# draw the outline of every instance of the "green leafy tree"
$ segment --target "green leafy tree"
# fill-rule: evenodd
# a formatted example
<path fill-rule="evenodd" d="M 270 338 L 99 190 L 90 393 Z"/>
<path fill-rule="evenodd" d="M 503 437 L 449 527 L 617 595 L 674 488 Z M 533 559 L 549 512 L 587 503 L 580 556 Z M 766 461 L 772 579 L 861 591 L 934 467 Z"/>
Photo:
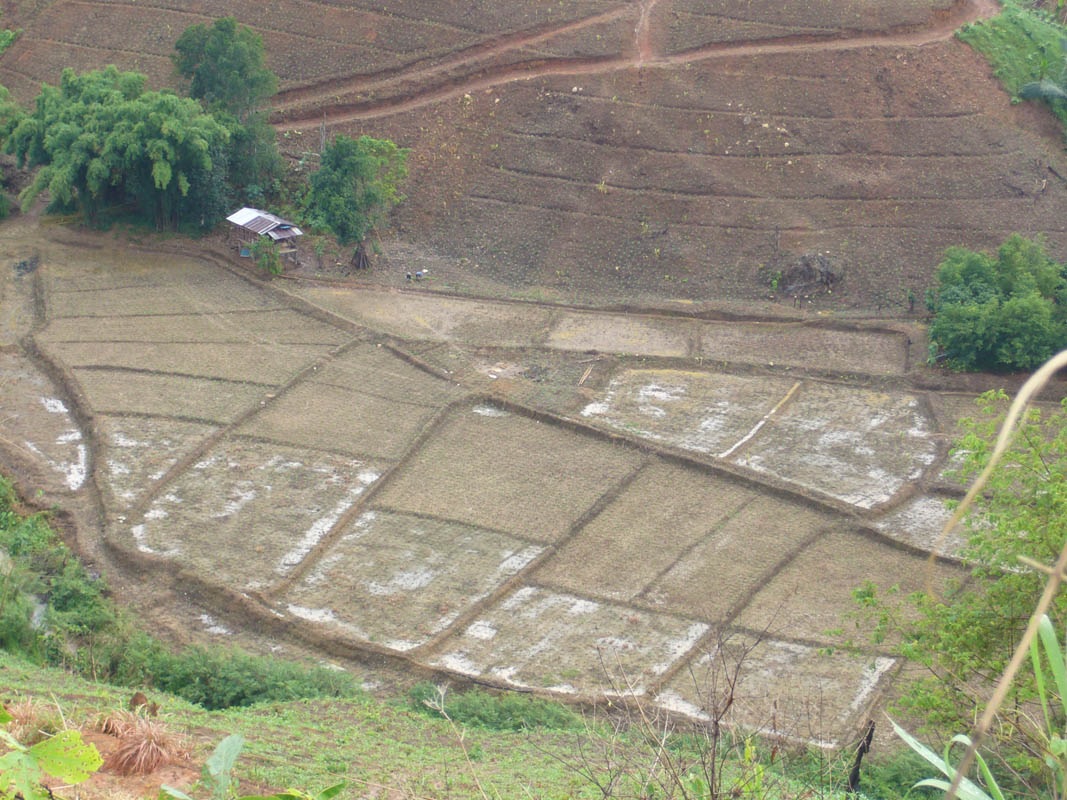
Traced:
<path fill-rule="evenodd" d="M 1021 86 L 1018 93 L 1020 98 L 1042 100 L 1046 102 L 1061 121 L 1067 120 L 1067 53 L 1067 39 L 1063 38 L 1064 31 L 1061 25 L 1060 30 L 1061 36 L 1059 41 L 1061 52 L 1055 62 L 1058 66 L 1053 70 L 1049 61 L 1043 62 L 1042 76 L 1037 80 L 1027 82 Z"/>
<path fill-rule="evenodd" d="M 381 221 L 387 211 L 403 199 L 398 187 L 407 175 L 406 160 L 408 152 L 391 141 L 362 136 L 356 139 L 340 134 L 323 150 L 320 169 L 311 175 L 305 216 L 313 227 L 332 232 L 343 245 L 358 244 Z"/>
<path fill-rule="evenodd" d="M 19 36 L 21 34 L 21 30 L 12 30 L 0 28 L 0 55 L 11 46 Z"/>
<path fill-rule="evenodd" d="M 195 184 L 208 180 L 213 167 L 211 153 L 229 139 L 228 131 L 194 101 L 165 92 L 145 91 L 145 76 L 112 67 L 79 75 L 67 68 L 58 87 L 44 85 L 33 113 L 13 117 L 3 131 L 7 152 L 16 154 L 20 166 L 41 167 L 21 197 L 25 208 L 43 191 L 48 190 L 55 207 L 80 210 L 91 223 L 104 207 L 128 204 L 158 228 L 176 229 L 184 216 L 195 216 L 199 210 L 197 195 L 191 191 Z"/>
<path fill-rule="evenodd" d="M 276 145 L 274 129 L 268 123 L 266 109 L 269 99 L 277 92 L 278 79 L 265 63 L 265 52 L 261 37 L 248 27 L 238 24 L 234 17 L 217 19 L 211 27 L 200 24 L 187 28 L 177 40 L 172 58 L 177 74 L 189 82 L 189 95 L 198 100 L 228 129 L 230 136 L 225 160 L 215 159 L 218 168 L 225 167 L 225 181 L 201 188 L 214 191 L 215 203 L 221 207 L 233 202 L 232 194 L 238 193 L 256 203 L 281 174 L 282 164 Z"/>
<path fill-rule="evenodd" d="M 1048 257 L 1041 243 L 1013 233 L 994 256 L 954 246 L 948 250 L 936 273 L 937 286 L 927 294 L 927 306 L 935 314 L 930 329 L 931 357 L 959 370 L 1013 371 L 1036 367 L 1067 345 L 1067 274 L 1064 267 Z"/>
<path fill-rule="evenodd" d="M 1052 414 L 1031 410 L 1013 442 L 965 518 L 967 542 L 961 554 L 971 579 L 938 595 L 916 594 L 904 608 L 885 602 L 884 591 L 868 585 L 857 591 L 857 599 L 877 616 L 879 635 L 897 643 L 901 655 L 926 668 L 927 677 L 911 682 L 902 701 L 903 707 L 922 716 L 929 724 L 955 730 L 968 728 L 1009 661 L 1042 593 L 1047 576 L 1022 566 L 1021 556 L 1046 564 L 1055 563 L 1067 534 L 1067 401 Z M 961 422 L 965 432 L 955 452 L 961 460 L 960 477 L 967 481 L 978 475 L 989 461 L 1008 398 L 1001 392 L 983 395 L 979 417 Z M 1018 724 L 1026 711 L 1024 703 L 1037 695 L 1033 669 L 1018 676 L 1012 687 L 1012 702 L 1002 707 L 1002 732 L 1014 737 L 1027 726 Z M 1067 593 L 1060 593 L 1048 612 L 1052 624 L 1061 632 L 1067 620 Z M 1032 748 L 1025 742 L 1013 752 L 1024 753 Z"/>
<path fill-rule="evenodd" d="M 173 60 L 177 73 L 190 81 L 189 95 L 204 102 L 209 109 L 222 109 L 233 115 L 242 124 L 253 114 L 261 109 L 266 102 L 277 90 L 277 78 L 265 65 L 264 49 L 261 37 L 248 27 L 238 24 L 234 17 L 219 18 L 211 27 L 200 24 L 187 28 L 177 40 Z"/>
<path fill-rule="evenodd" d="M 15 126 L 17 119 L 21 117 L 24 113 L 21 108 L 11 97 L 6 87 L 0 85 L 0 146 L 2 146 L 4 131 Z M 0 219 L 6 218 L 10 212 L 11 203 L 3 182 L 0 179 Z"/>

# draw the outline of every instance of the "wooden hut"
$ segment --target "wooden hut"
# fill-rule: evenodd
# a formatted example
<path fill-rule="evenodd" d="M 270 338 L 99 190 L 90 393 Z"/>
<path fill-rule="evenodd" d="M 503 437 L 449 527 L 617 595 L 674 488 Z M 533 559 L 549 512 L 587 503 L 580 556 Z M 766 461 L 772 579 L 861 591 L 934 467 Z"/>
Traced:
<path fill-rule="evenodd" d="M 297 239 L 302 235 L 302 231 L 292 223 L 268 212 L 246 206 L 227 217 L 227 221 L 234 225 L 237 233 L 237 244 L 240 255 L 244 257 L 250 256 L 252 243 L 259 237 L 268 235 L 279 247 L 279 254 L 293 256 L 296 252 Z"/>

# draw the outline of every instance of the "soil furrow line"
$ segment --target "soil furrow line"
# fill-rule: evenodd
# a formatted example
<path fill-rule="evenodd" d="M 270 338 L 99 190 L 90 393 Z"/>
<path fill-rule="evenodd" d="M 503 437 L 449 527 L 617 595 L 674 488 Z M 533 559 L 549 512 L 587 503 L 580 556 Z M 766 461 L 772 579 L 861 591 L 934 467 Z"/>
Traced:
<path fill-rule="evenodd" d="M 246 380 L 235 380 L 214 375 L 189 373 L 149 368 L 135 367 L 101 364 L 78 364 L 68 366 L 72 371 L 102 372 L 171 377 L 209 381 L 214 384 L 258 387 L 267 390 L 273 390 L 277 384 Z"/>
<path fill-rule="evenodd" d="M 26 38 L 27 45 L 34 43 L 42 43 L 47 45 L 70 48 L 102 54 L 117 52 L 127 54 L 139 59 L 145 58 L 170 62 L 170 57 L 163 55 L 158 55 L 145 51 L 114 47 L 102 48 L 90 45 L 84 45 L 66 40 L 61 40 L 36 35 Z M 97 59 L 92 63 L 102 63 L 107 60 L 106 56 Z"/>
<path fill-rule="evenodd" d="M 643 144 L 623 144 L 593 143 L 586 139 L 563 135 L 510 131 L 503 135 L 511 139 L 572 144 L 592 148 L 598 152 L 613 151 L 623 155 L 633 152 L 645 152 L 678 157 L 683 160 L 724 159 L 728 160 L 749 159 L 771 162 L 776 160 L 785 162 L 811 159 L 834 160 L 842 158 L 860 159 L 867 161 L 874 159 L 895 159 L 903 161 L 915 159 L 985 159 L 1012 158 L 1029 152 L 1019 148 L 1010 150 L 998 149 L 981 152 L 970 151 L 955 153 L 941 150 L 921 153 L 904 153 L 868 150 L 861 155 L 845 150 L 839 152 L 827 151 L 793 151 L 770 154 L 754 152 L 722 153 L 672 149 Z M 515 168 L 501 165 L 498 169 L 522 171 Z"/>
<path fill-rule="evenodd" d="M 519 200 L 508 200 L 470 193 L 469 198 L 487 204 L 552 212 L 562 212 L 579 219 L 608 220 L 627 226 L 635 225 L 632 218 L 580 210 L 563 206 L 549 206 L 526 203 Z M 900 224 L 848 223 L 819 225 L 820 230 L 935 230 L 954 231 L 971 229 L 955 225 L 935 224 L 910 225 Z M 860 203 L 921 202 L 933 204 L 944 201 L 939 198 L 871 198 L 840 196 L 815 196 L 784 198 L 800 204 L 834 202 L 855 204 Z M 678 229 L 706 230 L 727 229 L 760 232 L 772 232 L 776 230 L 804 232 L 804 228 L 784 228 L 772 226 L 762 227 L 758 225 L 737 222 L 723 223 L 690 221 L 683 223 L 673 223 Z M 699 194 L 689 195 L 678 192 L 646 189 L 629 189 L 617 186 L 614 191 L 626 191 L 645 194 L 659 194 L 694 199 L 728 200 L 770 202 L 769 198 L 735 195 Z M 1067 229 L 1045 225 L 1042 229 L 1046 232 L 1061 232 Z M 989 198 L 967 198 L 976 203 L 988 203 Z M 1012 202 L 1027 202 L 1022 198 L 1011 198 Z M 1000 232 L 995 228 L 986 228 L 987 232 Z M 1016 229 L 1006 228 L 1009 233 Z"/>
<path fill-rule="evenodd" d="M 351 348 L 360 344 L 360 340 L 351 340 L 341 345 L 303 369 L 287 383 L 266 394 L 260 404 L 249 407 L 231 422 L 221 426 L 213 433 L 197 444 L 195 448 L 170 467 L 155 483 L 151 485 L 136 505 L 130 508 L 127 514 L 127 520 L 141 517 L 166 488 L 189 469 L 225 438 L 238 429 L 257 414 L 275 404 L 284 396 L 301 384 L 321 367 L 345 353 Z"/>
<path fill-rule="evenodd" d="M 408 65 L 395 69 L 341 81 L 325 81 L 280 92 L 274 99 L 274 111 L 282 112 L 299 104 L 321 98 L 330 98 L 358 91 L 367 91 L 388 86 L 398 81 L 413 81 L 417 83 L 430 79 L 442 72 L 525 48 L 561 35 L 577 31 L 589 26 L 612 21 L 631 14 L 631 9 L 627 6 L 560 26 L 549 24 L 537 28 L 495 38 L 488 42 L 475 45 L 429 66 Z"/>
<path fill-rule="evenodd" d="M 445 83 L 410 96 L 336 106 L 323 117 L 321 109 L 294 114 L 289 120 L 277 120 L 278 127 L 296 129 L 317 127 L 322 124 L 337 124 L 392 115 L 469 93 L 517 81 L 560 75 L 596 74 L 633 68 L 670 67 L 714 59 L 739 58 L 800 52 L 831 52 L 861 49 L 867 47 L 918 47 L 950 39 L 961 25 L 999 13 L 995 0 L 963 0 L 943 20 L 927 28 L 873 32 L 842 32 L 840 38 L 829 40 L 798 35 L 760 42 L 728 42 L 712 44 L 675 54 L 654 56 L 644 60 L 639 55 L 531 62 L 484 72 L 479 76 Z"/>
<path fill-rule="evenodd" d="M 424 424 L 422 429 L 392 467 L 383 472 L 336 520 L 330 528 L 289 572 L 261 593 L 268 600 L 275 600 L 307 574 L 336 543 L 344 531 L 391 482 L 417 454 L 456 410 L 470 405 L 471 399 L 469 395 L 442 406 L 436 414 Z"/>
<path fill-rule="evenodd" d="M 422 18 L 401 15 L 388 12 L 385 8 L 377 10 L 362 7 L 350 8 L 336 3 L 322 2 L 315 0 L 300 0 L 303 4 L 327 9 L 335 12 L 339 10 L 349 10 L 366 15 L 408 23 L 424 23 Z M 209 21 L 217 20 L 217 15 L 203 15 L 196 12 L 187 11 L 185 6 L 177 3 L 171 4 L 159 2 L 139 3 L 126 2 L 120 3 L 97 2 L 93 0 L 76 0 L 86 5 L 105 7 L 112 7 L 119 4 L 131 8 L 139 8 L 145 5 L 152 8 L 199 17 Z M 478 34 L 478 30 L 458 26 L 451 23 L 435 22 L 435 26 L 463 33 Z M 258 22 L 255 26 L 256 30 L 262 29 Z"/>

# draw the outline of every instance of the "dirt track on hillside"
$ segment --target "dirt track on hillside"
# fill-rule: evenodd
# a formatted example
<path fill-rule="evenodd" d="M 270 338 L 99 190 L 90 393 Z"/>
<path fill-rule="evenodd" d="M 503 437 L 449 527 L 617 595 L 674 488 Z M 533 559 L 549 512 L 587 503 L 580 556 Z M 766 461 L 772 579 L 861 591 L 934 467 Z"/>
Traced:
<path fill-rule="evenodd" d="M 550 76 L 583 76 L 636 68 L 674 67 L 717 58 L 738 58 L 803 52 L 820 53 L 876 47 L 916 47 L 951 39 L 960 26 L 996 15 L 1000 8 L 994 0 L 958 0 L 951 13 L 942 14 L 934 25 L 881 32 L 842 32 L 836 37 L 791 36 L 757 43 L 739 42 L 712 45 L 680 53 L 657 53 L 651 40 L 651 21 L 657 0 L 644 0 L 640 5 L 632 53 L 609 59 L 558 59 L 534 63 L 525 63 L 498 69 L 480 68 L 476 77 L 450 78 L 446 84 L 438 86 L 439 78 L 460 67 L 530 47 L 538 42 L 624 15 L 626 11 L 618 10 L 553 29 L 513 36 L 439 64 L 370 80 L 363 78 L 285 91 L 277 97 L 273 107 L 280 129 L 304 130 L 402 113 L 508 83 Z M 429 87 L 394 98 L 350 105 L 342 98 L 355 94 L 389 93 L 396 84 Z M 298 111 L 302 106 L 311 109 L 304 113 Z"/>

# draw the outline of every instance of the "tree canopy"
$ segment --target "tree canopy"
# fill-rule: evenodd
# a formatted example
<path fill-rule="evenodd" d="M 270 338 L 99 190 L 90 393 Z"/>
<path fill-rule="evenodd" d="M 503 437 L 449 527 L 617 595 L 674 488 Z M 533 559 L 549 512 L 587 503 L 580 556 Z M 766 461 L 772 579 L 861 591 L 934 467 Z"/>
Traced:
<path fill-rule="evenodd" d="M 399 192 L 399 184 L 407 175 L 406 160 L 408 152 L 391 141 L 362 136 L 357 139 L 339 134 L 322 152 L 320 169 L 311 175 L 305 216 L 313 227 L 330 231 L 345 245 L 362 242 L 368 233 L 391 207 L 403 199 Z"/>
<path fill-rule="evenodd" d="M 200 23 L 187 28 L 176 41 L 173 60 L 177 73 L 190 81 L 189 95 L 204 102 L 209 110 L 225 110 L 243 124 L 277 91 L 277 77 L 265 66 L 263 42 L 260 36 L 246 26 L 238 24 L 234 17 L 219 18 L 210 28 Z"/>
<path fill-rule="evenodd" d="M 92 222 L 105 206 L 129 204 L 158 228 L 176 228 L 184 215 L 197 214 L 199 209 L 193 187 L 211 180 L 212 156 L 228 139 L 230 133 L 193 100 L 165 92 L 145 91 L 145 76 L 111 67 L 78 75 L 71 69 L 64 70 L 59 87 L 45 85 L 37 99 L 33 114 L 12 114 L 0 132 L 7 152 L 15 154 L 20 166 L 42 167 L 20 198 L 25 207 L 47 188 L 54 204 L 79 210 Z"/>
<path fill-rule="evenodd" d="M 927 306 L 935 314 L 930 329 L 931 357 L 960 370 L 1014 371 L 1035 368 L 1067 344 L 1067 270 L 1047 255 L 1041 243 L 1013 234 L 1002 245 L 995 256 L 958 247 L 950 248 L 936 272 L 937 286 L 927 294 Z"/>
<path fill-rule="evenodd" d="M 267 102 L 277 89 L 277 77 L 265 64 L 264 47 L 260 36 L 230 16 L 215 21 L 210 27 L 200 24 L 189 27 L 178 38 L 172 58 L 177 74 L 189 81 L 189 95 L 201 101 L 205 109 L 230 130 L 230 140 L 225 151 L 215 158 L 217 168 L 226 174 L 211 187 L 210 204 L 216 212 L 235 201 L 234 195 L 243 196 L 244 200 L 257 202 L 281 174 L 282 166 L 275 142 L 275 132 L 268 123 L 265 108 Z"/>

